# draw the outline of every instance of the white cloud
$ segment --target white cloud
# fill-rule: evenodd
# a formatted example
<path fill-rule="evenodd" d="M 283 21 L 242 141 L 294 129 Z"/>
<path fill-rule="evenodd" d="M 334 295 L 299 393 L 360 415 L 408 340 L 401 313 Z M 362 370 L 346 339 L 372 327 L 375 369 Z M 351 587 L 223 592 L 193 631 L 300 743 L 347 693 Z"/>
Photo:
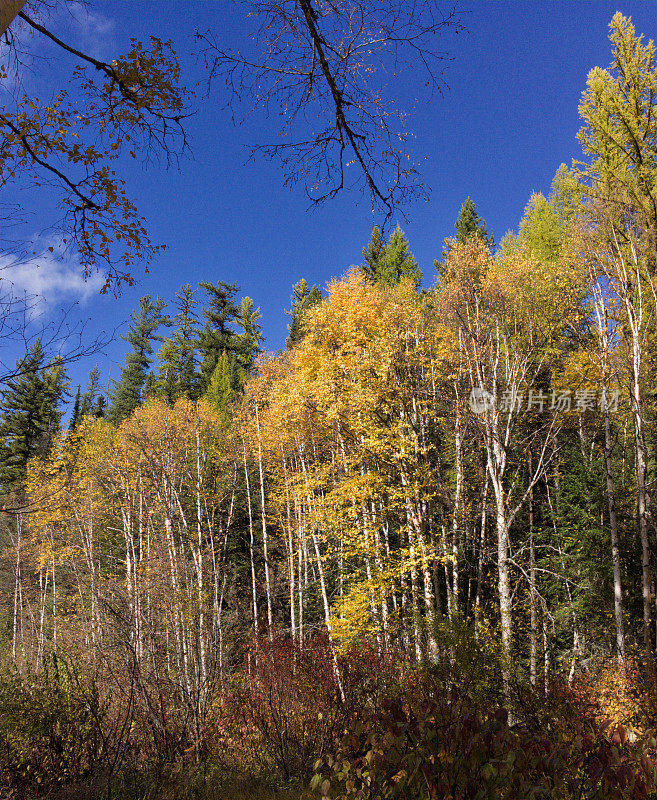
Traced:
<path fill-rule="evenodd" d="M 115 22 L 103 14 L 96 11 L 91 11 L 85 4 L 78 2 L 68 2 L 60 13 L 60 17 L 70 30 L 73 36 L 75 46 L 83 52 L 97 59 L 108 59 L 115 45 L 114 36 Z"/>
<path fill-rule="evenodd" d="M 58 78 L 53 84 L 53 76 L 61 76 L 61 68 L 49 64 L 50 59 L 56 59 L 58 64 L 65 65 L 66 72 L 78 62 L 40 33 L 36 32 L 25 22 L 17 17 L 11 24 L 12 47 L 3 38 L 0 42 L 0 64 L 7 70 L 7 76 L 0 89 L 14 96 L 37 93 L 44 88 L 60 88 Z M 90 10 L 84 3 L 77 0 L 69 0 L 50 13 L 47 7 L 42 14 L 27 9 L 33 19 L 72 47 L 99 60 L 111 60 L 116 54 L 115 24 L 112 19 L 97 11 Z"/>
<path fill-rule="evenodd" d="M 56 249 L 51 253 L 47 246 L 42 251 L 28 260 L 9 255 L 0 255 L 0 296 L 5 297 L 11 295 L 17 298 L 27 296 L 31 301 L 32 315 L 45 313 L 58 304 L 69 302 L 86 302 L 94 295 L 98 294 L 105 281 L 105 276 L 100 272 L 95 272 L 85 280 L 82 267 L 76 258 L 59 254 Z"/>

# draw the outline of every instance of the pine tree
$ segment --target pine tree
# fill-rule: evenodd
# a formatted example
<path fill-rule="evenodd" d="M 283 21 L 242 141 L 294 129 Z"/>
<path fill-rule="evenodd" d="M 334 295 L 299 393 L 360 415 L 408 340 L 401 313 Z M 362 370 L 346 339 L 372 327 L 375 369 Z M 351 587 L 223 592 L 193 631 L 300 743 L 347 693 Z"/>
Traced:
<path fill-rule="evenodd" d="M 162 325 L 170 324 L 169 318 L 163 314 L 165 303 L 159 297 L 155 302 L 147 295 L 141 299 L 139 311 L 132 314 L 129 332 L 122 338 L 130 344 L 133 349 L 127 354 L 120 381 L 116 382 L 108 417 L 112 423 L 117 424 L 127 417 L 139 406 L 143 399 L 143 393 L 149 369 L 152 362 L 153 343 L 163 339 L 156 333 Z"/>
<path fill-rule="evenodd" d="M 304 317 L 309 309 L 322 301 L 322 296 L 321 291 L 317 285 L 310 287 L 303 278 L 302 280 L 293 285 L 291 300 L 292 308 L 284 313 L 291 317 L 291 322 L 288 326 L 289 335 L 286 341 L 287 348 L 290 349 L 301 341 L 304 335 L 303 325 Z"/>
<path fill-rule="evenodd" d="M 59 407 L 65 394 L 67 385 L 65 372 L 61 360 L 57 359 L 50 365 L 43 364 L 46 356 L 38 339 L 31 349 L 16 365 L 17 377 L 7 381 L 0 400 L 0 489 L 7 491 L 24 479 L 30 457 L 47 455 L 59 430 L 62 413 Z"/>
<path fill-rule="evenodd" d="M 371 282 L 389 286 L 397 286 L 403 278 L 410 280 L 418 288 L 422 278 L 422 273 L 413 254 L 410 252 L 408 240 L 398 225 L 386 244 L 377 226 L 373 229 L 370 241 L 363 251 L 364 262 L 361 266 L 361 272 Z"/>

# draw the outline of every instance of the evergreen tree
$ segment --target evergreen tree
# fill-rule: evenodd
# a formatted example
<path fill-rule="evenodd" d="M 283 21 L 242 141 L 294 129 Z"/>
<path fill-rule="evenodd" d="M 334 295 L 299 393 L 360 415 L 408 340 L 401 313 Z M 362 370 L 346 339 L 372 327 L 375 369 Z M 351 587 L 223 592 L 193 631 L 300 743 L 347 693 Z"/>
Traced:
<path fill-rule="evenodd" d="M 152 370 L 148 370 L 144 384 L 143 395 L 143 401 L 156 398 L 161 395 L 158 378 Z"/>
<path fill-rule="evenodd" d="M 198 316 L 197 312 L 198 302 L 195 297 L 197 289 L 192 289 L 191 284 L 185 284 L 176 294 L 175 306 L 178 311 L 174 318 L 176 325 L 176 329 L 172 338 L 177 353 L 177 379 L 179 396 L 195 397 L 197 379 L 195 350 L 198 336 Z"/>
<path fill-rule="evenodd" d="M 464 243 L 470 236 L 475 236 L 481 239 L 492 252 L 495 246 L 494 237 L 488 233 L 485 221 L 477 212 L 474 202 L 468 197 L 461 208 L 455 224 L 456 236 L 444 240 L 442 256 L 441 260 L 434 260 L 434 266 L 439 274 L 443 276 L 444 266 L 453 242 Z"/>
<path fill-rule="evenodd" d="M 107 402 L 106 397 L 101 394 L 97 398 L 91 409 L 91 415 L 97 418 L 103 418 L 106 416 Z"/>
<path fill-rule="evenodd" d="M 74 401 L 74 405 L 69 426 L 69 430 L 74 431 L 82 419 L 82 413 L 81 409 L 82 407 L 81 388 L 79 384 L 78 385 Z"/>
<path fill-rule="evenodd" d="M 262 329 L 259 322 L 261 315 L 260 308 L 254 309 L 252 298 L 244 297 L 239 306 L 237 322 L 242 331 L 238 334 L 237 349 L 237 360 L 244 376 L 248 375 L 252 370 L 258 355 L 261 351 L 260 344 L 263 340 Z M 241 381 L 240 386 L 235 388 L 241 388 Z"/>
<path fill-rule="evenodd" d="M 361 271 L 364 276 L 373 282 L 375 282 L 380 270 L 380 265 L 386 252 L 386 241 L 377 225 L 373 227 L 370 240 L 367 245 L 362 251 L 364 262 L 361 266 Z"/>
<path fill-rule="evenodd" d="M 410 252 L 408 240 L 398 225 L 386 244 L 377 226 L 373 229 L 370 241 L 363 251 L 364 262 L 361 266 L 361 272 L 371 282 L 389 286 L 398 285 L 403 278 L 410 279 L 417 288 L 421 281 L 422 273 L 413 254 Z"/>
<path fill-rule="evenodd" d="M 494 240 L 493 236 L 488 234 L 485 221 L 480 216 L 477 212 L 474 202 L 468 197 L 461 208 L 459 215 L 455 223 L 456 235 L 456 241 L 463 243 L 469 237 L 473 235 L 480 237 L 491 250 L 494 246 Z"/>
<path fill-rule="evenodd" d="M 94 413 L 93 409 L 97 406 L 98 399 L 100 398 L 100 371 L 97 364 L 89 373 L 87 387 L 81 400 L 80 413 L 81 418 L 87 415 Z"/>
<path fill-rule="evenodd" d="M 239 289 L 237 285 L 220 281 L 216 284 L 205 282 L 200 284 L 207 294 L 209 299 L 208 306 L 203 309 L 205 324 L 198 338 L 198 346 L 202 354 L 201 373 L 201 389 L 207 389 L 222 352 L 230 354 L 235 354 L 238 348 L 237 333 L 233 327 L 237 321 L 239 314 L 239 309 L 235 301 L 235 296 Z"/>
<path fill-rule="evenodd" d="M 159 365 L 157 381 L 157 395 L 172 405 L 181 395 L 193 399 L 197 396 L 196 349 L 198 337 L 198 317 L 196 311 L 198 303 L 195 297 L 197 290 L 192 288 L 190 284 L 184 284 L 177 293 L 174 305 L 178 312 L 174 318 L 176 326 L 172 336 L 165 340 L 158 354 Z"/>
<path fill-rule="evenodd" d="M 69 426 L 69 430 L 74 431 L 85 416 L 91 415 L 97 402 L 100 383 L 100 371 L 96 364 L 89 374 L 88 383 L 84 393 L 82 393 L 80 384 L 78 385 L 74 401 L 73 409 Z"/>
<path fill-rule="evenodd" d="M 159 297 L 155 302 L 147 295 L 141 299 L 139 311 L 131 314 L 131 325 L 127 334 L 122 338 L 130 344 L 133 349 L 127 354 L 120 381 L 116 382 L 108 417 L 113 424 L 118 424 L 135 410 L 142 401 L 148 371 L 152 362 L 153 343 L 163 339 L 156 333 L 162 325 L 170 324 L 169 318 L 163 314 L 165 303 Z"/>
<path fill-rule="evenodd" d="M 317 285 L 310 287 L 303 278 L 302 280 L 293 285 L 291 300 L 292 308 L 284 313 L 291 317 L 291 322 L 288 326 L 289 335 L 286 341 L 287 348 L 290 349 L 296 344 L 302 340 L 304 335 L 303 326 L 303 319 L 307 311 L 318 303 L 322 301 L 322 296 L 321 291 Z"/>
<path fill-rule="evenodd" d="M 156 395 L 170 404 L 173 405 L 181 394 L 179 380 L 179 354 L 172 339 L 167 339 L 158 352 L 158 359 L 160 362 L 157 379 Z"/>
<path fill-rule="evenodd" d="M 227 353 L 223 351 L 212 374 L 209 386 L 206 394 L 206 398 L 220 413 L 225 418 L 227 418 L 229 405 L 234 395 L 233 384 L 235 379 L 233 369 L 228 357 Z"/>
<path fill-rule="evenodd" d="M 34 456 L 46 456 L 59 430 L 62 414 L 60 406 L 67 388 L 66 375 L 60 358 L 49 365 L 44 364 L 45 356 L 41 343 L 37 340 L 29 352 L 17 362 L 17 377 L 8 380 L 0 398 L 0 488 L 6 492 L 25 478 L 28 460 Z"/>

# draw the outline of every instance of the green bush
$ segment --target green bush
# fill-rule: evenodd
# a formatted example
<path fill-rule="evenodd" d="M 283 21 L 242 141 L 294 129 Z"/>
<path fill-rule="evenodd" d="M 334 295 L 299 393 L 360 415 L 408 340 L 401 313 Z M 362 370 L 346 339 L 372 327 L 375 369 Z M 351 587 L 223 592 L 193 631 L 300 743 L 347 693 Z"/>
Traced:
<path fill-rule="evenodd" d="M 105 713 L 94 680 L 87 678 L 81 683 L 77 675 L 53 653 L 38 674 L 21 675 L 10 669 L 0 676 L 0 790 L 38 793 L 43 789 L 80 781 L 91 773 L 99 762 L 102 750 L 99 723 Z"/>

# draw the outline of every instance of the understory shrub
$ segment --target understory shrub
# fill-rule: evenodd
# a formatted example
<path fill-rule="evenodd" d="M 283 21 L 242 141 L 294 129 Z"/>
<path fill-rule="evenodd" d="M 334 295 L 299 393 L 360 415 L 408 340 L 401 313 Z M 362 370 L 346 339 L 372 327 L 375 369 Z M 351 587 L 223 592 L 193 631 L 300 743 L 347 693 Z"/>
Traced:
<path fill-rule="evenodd" d="M 278 772 L 283 779 L 309 777 L 315 758 L 329 750 L 341 736 L 346 719 L 345 705 L 341 701 L 332 654 L 325 637 L 317 636 L 301 650 L 288 638 L 277 636 L 270 640 L 264 637 L 254 642 L 248 651 L 244 670 L 236 676 L 231 687 L 217 703 L 215 721 L 208 733 L 213 747 L 219 744 L 220 754 L 226 764 L 239 763 L 255 772 Z"/>
<path fill-rule="evenodd" d="M 8 796 L 21 796 L 28 791 L 38 793 L 44 789 L 80 781 L 92 772 L 102 756 L 103 744 L 100 732 L 100 723 L 106 712 L 106 706 L 102 703 L 95 681 L 87 677 L 82 681 L 54 654 L 44 662 L 41 672 L 21 675 L 9 668 L 0 676 L 0 793 L 4 792 Z"/>
<path fill-rule="evenodd" d="M 500 707 L 486 714 L 455 688 L 446 696 L 421 694 L 414 696 L 402 693 L 385 701 L 380 712 L 363 714 L 349 726 L 336 752 L 316 762 L 312 786 L 324 797 L 340 800 L 445 800 L 526 800 L 530 798 L 553 798 L 561 800 L 644 800 L 657 791 L 657 777 L 655 741 L 651 736 L 631 738 L 624 727 L 600 722 L 591 714 L 570 715 L 566 725 L 553 725 L 545 718 L 543 730 L 522 721 L 510 726 L 507 710 Z"/>

